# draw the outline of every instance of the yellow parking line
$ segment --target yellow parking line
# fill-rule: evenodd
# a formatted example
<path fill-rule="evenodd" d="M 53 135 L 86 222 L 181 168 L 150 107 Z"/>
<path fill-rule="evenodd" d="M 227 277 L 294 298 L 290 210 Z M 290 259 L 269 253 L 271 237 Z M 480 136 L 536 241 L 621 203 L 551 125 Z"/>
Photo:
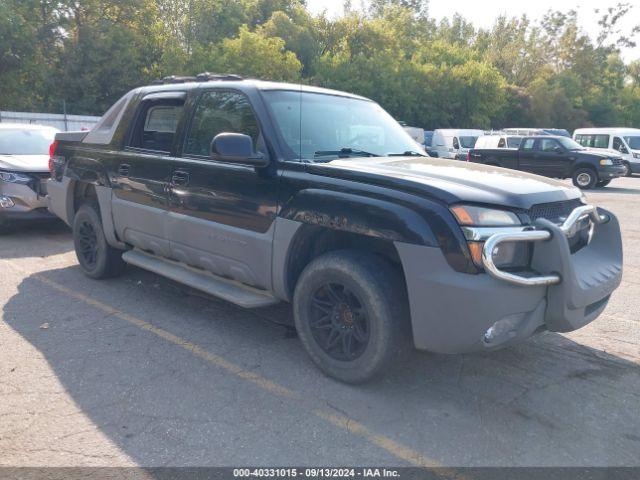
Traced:
<path fill-rule="evenodd" d="M 209 363 L 226 371 L 237 377 L 254 384 L 264 390 L 281 397 L 301 402 L 305 401 L 300 394 L 230 362 L 218 355 L 210 352 L 165 330 L 109 305 L 66 287 L 37 273 L 28 272 L 13 262 L 5 259 L 4 262 L 23 274 L 29 275 L 53 289 L 144 330 L 186 350 Z M 442 467 L 437 461 L 427 458 L 418 452 L 387 437 L 371 431 L 363 425 L 346 416 L 322 409 L 311 409 L 312 413 L 319 418 L 351 434 L 356 435 L 381 448 L 397 458 L 415 466 L 427 468 Z M 456 477 L 455 471 L 439 471 L 437 472 L 448 478 Z"/>

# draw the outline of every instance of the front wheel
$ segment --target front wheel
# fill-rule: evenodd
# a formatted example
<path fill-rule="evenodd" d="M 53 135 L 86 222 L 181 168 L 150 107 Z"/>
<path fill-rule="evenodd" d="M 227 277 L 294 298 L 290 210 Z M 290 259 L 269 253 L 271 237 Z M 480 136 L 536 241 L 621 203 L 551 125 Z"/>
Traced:
<path fill-rule="evenodd" d="M 596 172 L 591 168 L 578 168 L 574 173 L 572 179 L 575 186 L 581 189 L 592 189 L 596 185 L 598 181 L 598 177 Z"/>
<path fill-rule="evenodd" d="M 632 172 L 630 164 L 627 162 L 623 162 L 623 165 L 625 169 L 623 176 L 628 177 L 632 176 Z"/>
<path fill-rule="evenodd" d="M 101 279 L 115 277 L 124 272 L 126 265 L 121 256 L 122 252 L 110 246 L 106 240 L 102 225 L 98 206 L 93 204 L 84 204 L 79 209 L 74 218 L 73 227 L 73 238 L 77 258 L 85 274 L 93 279 Z"/>
<path fill-rule="evenodd" d="M 311 262 L 304 270 L 296 286 L 293 303 L 296 328 L 303 345 L 313 361 L 324 373 L 338 380 L 348 383 L 361 383 L 376 377 L 390 364 L 395 355 L 408 347 L 409 327 L 407 303 L 402 275 L 385 261 L 371 254 L 345 250 L 325 254 Z"/>

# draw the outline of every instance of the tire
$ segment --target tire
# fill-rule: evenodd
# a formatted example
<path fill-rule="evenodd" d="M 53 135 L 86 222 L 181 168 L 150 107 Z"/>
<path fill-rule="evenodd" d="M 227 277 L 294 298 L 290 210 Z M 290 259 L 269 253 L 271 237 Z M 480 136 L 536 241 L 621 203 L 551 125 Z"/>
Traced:
<path fill-rule="evenodd" d="M 596 172 L 594 169 L 586 167 L 576 169 L 574 173 L 572 178 L 574 186 L 586 190 L 594 188 L 598 181 L 598 177 Z"/>
<path fill-rule="evenodd" d="M 627 162 L 623 162 L 623 165 L 626 169 L 626 171 L 624 175 L 626 177 L 630 177 L 632 176 L 632 172 L 630 164 Z"/>
<path fill-rule="evenodd" d="M 599 181 L 596 186 L 598 188 L 603 188 L 610 184 L 611 180 L 605 180 L 603 181 Z"/>
<path fill-rule="evenodd" d="M 123 273 L 127 264 L 122 260 L 122 252 L 108 245 L 105 237 L 99 212 L 99 207 L 95 204 L 84 204 L 78 210 L 74 218 L 73 227 L 73 236 L 76 255 L 81 267 L 86 275 L 94 279 L 102 279 L 115 277 Z"/>
<path fill-rule="evenodd" d="M 388 263 L 375 255 L 354 251 L 344 250 L 325 254 L 312 261 L 303 271 L 296 285 L 293 302 L 295 325 L 303 345 L 314 363 L 327 375 L 345 383 L 360 383 L 368 381 L 381 374 L 398 354 L 410 347 L 410 326 L 408 316 L 408 304 L 402 275 Z"/>

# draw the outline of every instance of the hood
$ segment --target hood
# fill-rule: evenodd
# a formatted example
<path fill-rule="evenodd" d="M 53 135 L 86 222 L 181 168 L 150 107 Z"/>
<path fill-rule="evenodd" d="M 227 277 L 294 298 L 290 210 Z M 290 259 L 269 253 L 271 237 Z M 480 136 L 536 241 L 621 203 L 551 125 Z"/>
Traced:
<path fill-rule="evenodd" d="M 0 170 L 4 170 L 20 172 L 47 172 L 48 170 L 49 155 L 0 155 Z"/>
<path fill-rule="evenodd" d="M 386 157 L 382 158 L 356 158 L 335 160 L 331 162 L 313 165 L 314 169 L 321 169 L 323 174 L 351 178 L 355 177 L 359 181 L 370 179 L 371 183 L 379 183 L 406 191 L 415 191 L 426 196 L 434 197 L 448 204 L 460 202 L 479 203 L 516 208 L 528 209 L 535 204 L 563 201 L 579 198 L 583 195 L 577 188 L 553 179 L 514 170 L 460 161 L 426 157 Z"/>
<path fill-rule="evenodd" d="M 611 149 L 587 148 L 579 151 L 579 153 L 592 155 L 598 158 L 616 158 L 621 159 L 622 157 L 619 151 Z"/>

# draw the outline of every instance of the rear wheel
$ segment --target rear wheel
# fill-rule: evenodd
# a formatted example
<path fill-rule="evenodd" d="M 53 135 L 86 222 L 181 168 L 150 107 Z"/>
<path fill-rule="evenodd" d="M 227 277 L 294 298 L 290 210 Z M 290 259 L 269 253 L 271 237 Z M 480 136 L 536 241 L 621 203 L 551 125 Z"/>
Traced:
<path fill-rule="evenodd" d="M 73 226 L 73 235 L 76 254 L 79 262 L 85 274 L 90 277 L 96 279 L 110 278 L 119 275 L 124 272 L 126 265 L 121 256 L 122 252 L 108 245 L 104 233 L 97 204 L 82 204 L 75 216 Z"/>
<path fill-rule="evenodd" d="M 599 181 L 596 186 L 599 188 L 602 188 L 607 186 L 611 181 L 612 180 L 605 180 L 603 181 Z"/>
<path fill-rule="evenodd" d="M 339 251 L 326 254 L 316 259 L 305 268 L 296 286 L 293 302 L 296 328 L 303 345 L 314 362 L 325 374 L 347 383 L 360 383 L 371 379 L 378 375 L 389 365 L 396 354 L 408 347 L 409 331 L 406 296 L 402 276 L 385 261 L 373 255 L 352 251 Z"/>
<path fill-rule="evenodd" d="M 577 187 L 581 189 L 592 189 L 596 185 L 598 181 L 598 177 L 596 172 L 591 168 L 578 168 L 573 175 L 573 184 Z"/>

